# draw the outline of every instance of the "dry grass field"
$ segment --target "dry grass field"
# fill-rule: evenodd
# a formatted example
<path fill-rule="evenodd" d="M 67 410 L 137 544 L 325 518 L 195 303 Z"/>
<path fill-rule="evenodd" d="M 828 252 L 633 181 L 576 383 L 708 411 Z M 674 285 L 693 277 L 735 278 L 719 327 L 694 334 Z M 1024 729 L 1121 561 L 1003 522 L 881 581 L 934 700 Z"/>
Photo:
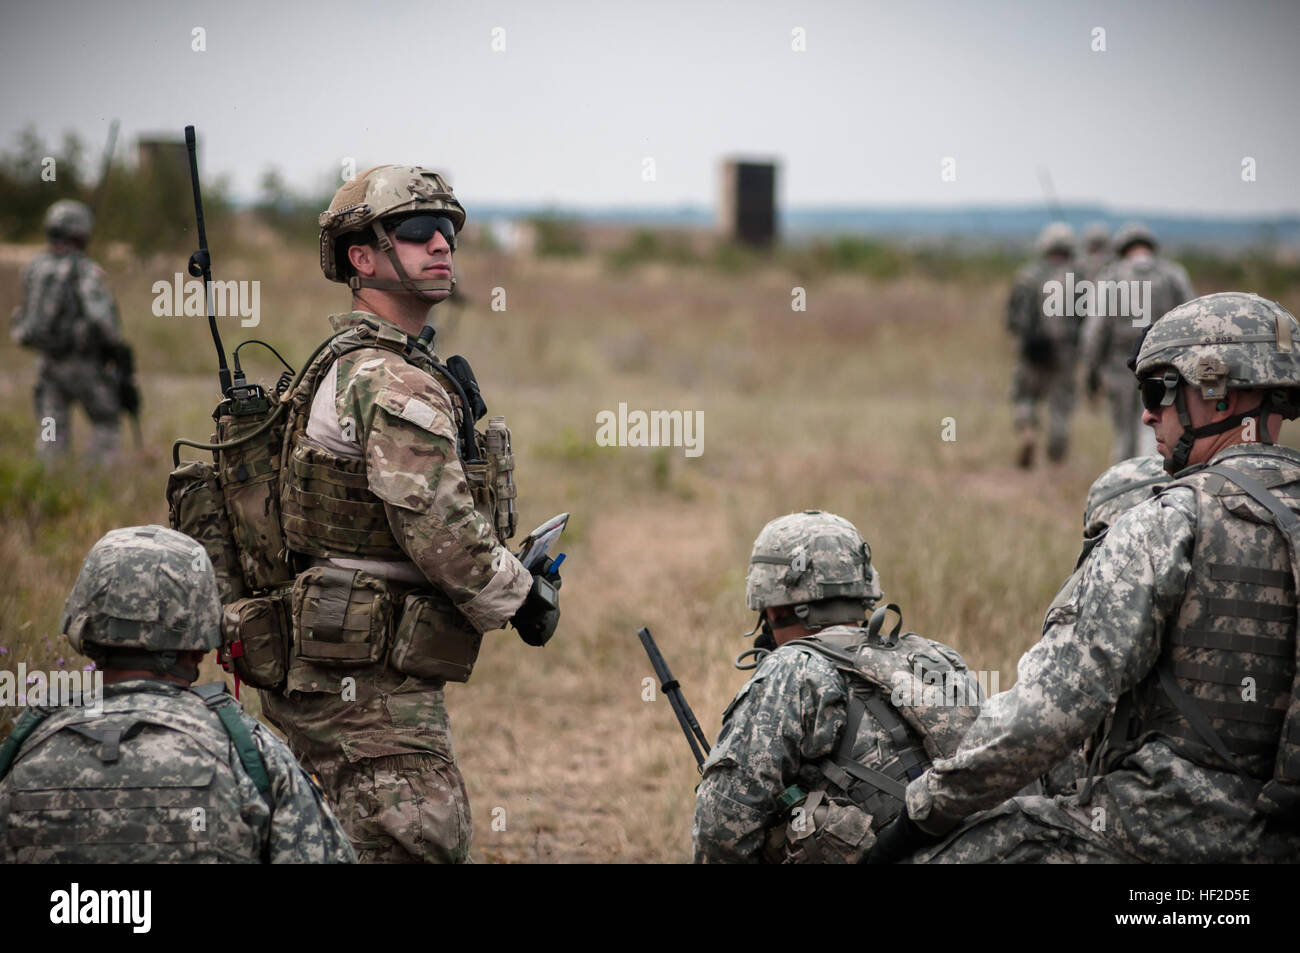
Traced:
<path fill-rule="evenodd" d="M 1015 470 L 1008 399 L 1012 351 L 1002 327 L 1006 283 L 992 279 L 940 281 L 907 277 L 881 283 L 841 275 L 802 280 L 774 265 L 735 271 L 656 264 L 613 271 L 598 257 L 519 259 L 468 248 L 457 262 L 469 304 L 442 317 L 437 350 L 471 359 L 492 413 L 505 413 L 514 435 L 522 530 L 561 510 L 570 511 L 561 630 L 545 649 L 528 648 L 509 630 L 488 637 L 472 681 L 447 689 L 460 764 L 467 779 L 475 822 L 475 859 L 491 862 L 679 862 L 688 860 L 696 769 L 665 699 L 643 700 L 642 680 L 651 674 L 634 631 L 649 625 L 710 738 L 716 734 L 723 708 L 746 677 L 730 665 L 754 619 L 744 606 L 745 567 L 753 537 L 769 518 L 814 506 L 852 519 L 872 545 L 888 600 L 902 604 L 906 627 L 956 646 L 974 669 L 997 671 L 1004 690 L 1014 682 L 1016 659 L 1038 636 L 1042 612 L 1074 562 L 1085 489 L 1107 463 L 1109 431 L 1100 409 L 1079 409 L 1068 463 L 1027 473 Z M 163 494 L 174 436 L 207 439 L 217 392 L 211 343 L 204 319 L 154 317 L 149 287 L 185 266 L 181 255 L 144 264 L 122 261 L 109 268 L 128 336 L 135 343 L 144 403 L 143 442 L 108 473 L 42 473 L 33 462 L 32 355 L 0 341 L 0 668 L 80 666 L 56 630 L 61 607 L 88 546 L 111 527 L 168 520 Z M 221 322 L 228 349 L 247 336 L 262 337 L 296 363 L 327 333 L 326 313 L 348 309 L 345 289 L 322 280 L 312 250 L 214 248 L 216 278 L 261 280 L 261 326 L 244 330 L 234 318 Z M 596 415 L 623 402 L 631 409 L 701 410 L 704 415 L 703 454 L 689 459 L 681 448 L 605 448 L 596 444 Z M 17 304 L 19 251 L 0 260 L 0 308 Z M 278 371 L 270 358 L 249 347 L 244 360 L 269 385 Z M 807 311 L 791 311 L 793 286 L 806 286 Z M 505 289 L 506 311 L 491 311 L 492 288 Z M 955 420 L 956 441 L 940 439 L 947 417 Z M 84 444 L 89 424 L 78 415 L 76 440 Z M 1293 288 L 1283 303 L 1300 308 L 1300 289 Z M 504 808 L 504 831 L 491 824 L 497 807 Z"/>

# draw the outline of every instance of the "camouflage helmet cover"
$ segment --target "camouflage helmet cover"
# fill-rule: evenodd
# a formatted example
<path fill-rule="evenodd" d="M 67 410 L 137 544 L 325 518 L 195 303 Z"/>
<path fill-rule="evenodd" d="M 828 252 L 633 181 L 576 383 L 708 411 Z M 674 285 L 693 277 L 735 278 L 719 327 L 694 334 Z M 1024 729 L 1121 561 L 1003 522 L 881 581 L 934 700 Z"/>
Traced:
<path fill-rule="evenodd" d="M 1114 247 L 1116 254 L 1123 255 L 1128 248 L 1134 244 L 1141 243 L 1148 245 L 1154 252 L 1159 246 L 1152 230 L 1142 222 L 1131 222 L 1122 226 L 1116 233 L 1114 240 Z"/>
<path fill-rule="evenodd" d="M 751 554 L 747 579 L 746 598 L 748 608 L 756 610 L 816 602 L 828 599 L 862 599 L 873 603 L 882 596 L 878 573 L 872 565 L 870 548 L 851 523 L 836 515 L 817 510 L 807 510 L 770 521 L 757 536 Z"/>
<path fill-rule="evenodd" d="M 220 605 L 214 569 L 204 548 L 188 536 L 158 525 L 113 529 L 90 548 L 64 610 L 60 625 L 75 650 L 82 651 L 85 644 L 159 652 L 214 649 L 220 645 Z"/>
<path fill-rule="evenodd" d="M 1036 241 L 1035 246 L 1039 254 L 1044 255 L 1054 253 L 1073 254 L 1075 247 L 1075 234 L 1073 228 L 1065 222 L 1052 222 L 1045 226 L 1040 233 Z"/>
<path fill-rule="evenodd" d="M 349 267 L 340 257 L 342 237 L 372 229 L 377 221 L 394 216 L 421 211 L 438 212 L 450 219 L 457 233 L 464 227 L 466 212 L 440 174 L 421 167 L 383 164 L 363 171 L 344 184 L 336 193 L 328 209 L 319 215 L 320 263 L 325 276 L 332 281 L 347 282 Z"/>
<path fill-rule="evenodd" d="M 1110 467 L 1093 482 L 1088 493 L 1084 516 L 1084 537 L 1093 537 L 1111 525 L 1122 513 L 1151 496 L 1154 485 L 1168 480 L 1162 457 L 1153 454 L 1124 460 Z"/>
<path fill-rule="evenodd" d="M 1184 380 L 1200 388 L 1202 397 L 1209 399 L 1224 398 L 1228 389 L 1276 388 L 1300 388 L 1300 328 L 1295 317 L 1279 304 L 1251 293 L 1227 292 L 1200 297 L 1174 308 L 1147 330 L 1133 368 L 1140 378 L 1159 368 L 1173 366 Z"/>
<path fill-rule="evenodd" d="M 63 199 L 52 204 L 44 216 L 44 229 L 50 236 L 76 239 L 84 242 L 89 240 L 93 227 L 93 214 L 88 206 L 81 202 L 70 199 Z"/>
<path fill-rule="evenodd" d="M 1110 237 L 1109 229 L 1105 223 L 1097 221 L 1087 224 L 1083 232 L 1083 244 L 1089 248 L 1101 248 L 1108 244 Z"/>

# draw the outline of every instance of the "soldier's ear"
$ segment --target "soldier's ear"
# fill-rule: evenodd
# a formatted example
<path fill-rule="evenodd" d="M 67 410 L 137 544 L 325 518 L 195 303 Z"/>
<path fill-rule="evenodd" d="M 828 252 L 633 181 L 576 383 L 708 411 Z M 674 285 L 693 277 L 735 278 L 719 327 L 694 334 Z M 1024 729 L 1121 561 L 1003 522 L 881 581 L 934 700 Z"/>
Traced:
<path fill-rule="evenodd" d="M 360 244 L 355 244 L 346 249 L 349 262 L 358 275 L 369 278 L 376 274 L 376 259 L 378 250 L 368 245 Z"/>

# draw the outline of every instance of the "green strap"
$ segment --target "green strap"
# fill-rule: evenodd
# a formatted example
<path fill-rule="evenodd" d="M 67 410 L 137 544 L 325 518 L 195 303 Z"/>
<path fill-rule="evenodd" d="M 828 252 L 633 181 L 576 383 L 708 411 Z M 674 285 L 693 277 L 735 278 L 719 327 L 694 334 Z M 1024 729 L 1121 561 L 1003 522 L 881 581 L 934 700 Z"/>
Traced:
<path fill-rule="evenodd" d="M 19 719 L 11 733 L 0 746 L 0 779 L 6 776 L 23 743 L 51 713 L 45 709 L 36 708 L 27 710 Z"/>
<path fill-rule="evenodd" d="M 232 742 L 246 772 L 269 805 L 271 787 L 264 760 L 249 730 L 242 720 L 240 708 L 228 694 L 223 682 L 193 687 L 189 690 L 202 698 L 207 706 L 218 715 Z"/>

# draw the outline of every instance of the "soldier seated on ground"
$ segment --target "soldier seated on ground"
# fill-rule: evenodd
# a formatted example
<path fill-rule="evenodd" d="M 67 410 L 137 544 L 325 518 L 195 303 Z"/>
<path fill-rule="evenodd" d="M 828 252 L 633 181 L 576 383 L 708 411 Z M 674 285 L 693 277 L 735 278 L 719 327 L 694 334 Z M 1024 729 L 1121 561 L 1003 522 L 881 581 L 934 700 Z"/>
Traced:
<path fill-rule="evenodd" d="M 191 688 L 203 657 L 219 644 L 220 607 L 212 565 L 201 546 L 185 535 L 157 526 L 112 530 L 90 550 L 64 611 L 63 629 L 73 648 L 93 658 L 103 671 L 103 697 L 61 707 L 26 711 L 0 749 L 0 860 L 6 863 L 69 863 L 178 862 L 287 863 L 356 862 L 353 850 L 324 798 L 281 741 L 242 710 L 221 684 Z"/>
<path fill-rule="evenodd" d="M 864 618 L 882 596 L 869 548 L 850 522 L 828 513 L 812 510 L 776 519 L 765 527 L 754 544 L 747 585 L 747 605 L 760 611 L 763 633 L 748 653 L 760 656 L 756 671 L 724 713 L 720 737 L 703 767 L 692 833 L 697 863 L 857 862 L 873 844 L 876 832 L 901 811 L 904 786 L 934 759 L 954 750 L 983 697 L 955 651 L 910 633 L 882 632 L 887 609 L 876 610 L 869 625 Z"/>

